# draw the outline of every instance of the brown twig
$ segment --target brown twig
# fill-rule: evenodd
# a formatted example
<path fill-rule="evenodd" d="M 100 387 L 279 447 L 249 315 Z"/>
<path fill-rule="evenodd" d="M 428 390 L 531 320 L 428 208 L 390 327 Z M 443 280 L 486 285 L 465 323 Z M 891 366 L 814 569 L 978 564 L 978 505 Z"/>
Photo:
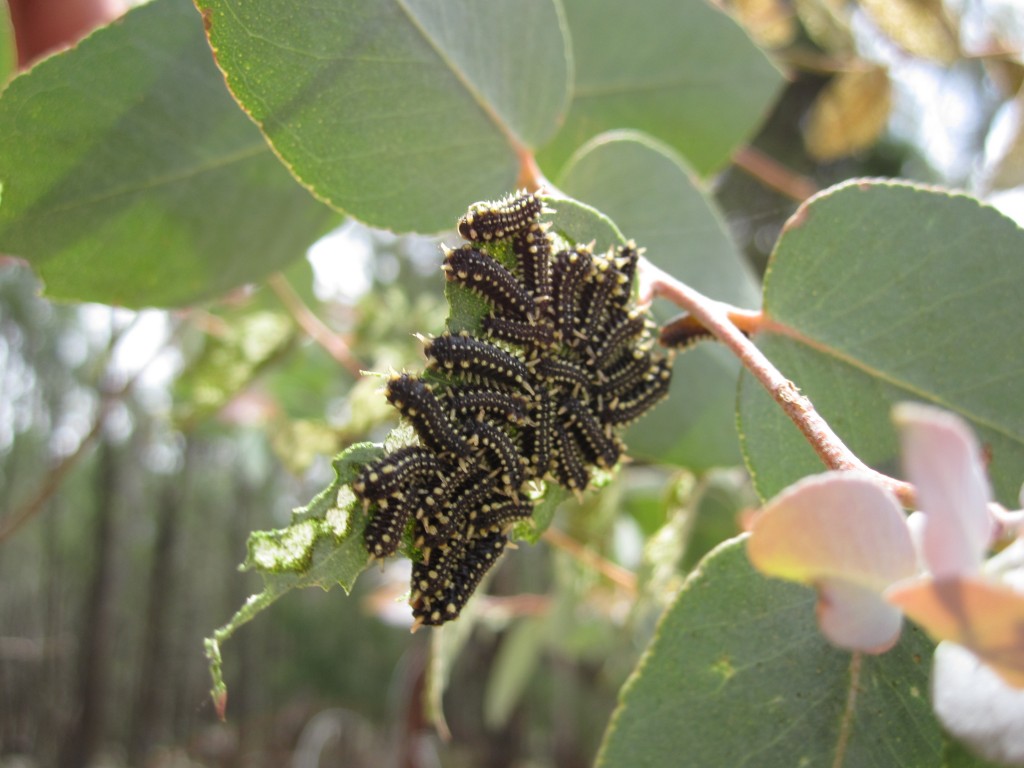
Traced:
<path fill-rule="evenodd" d="M 347 342 L 322 322 L 303 301 L 281 273 L 275 273 L 266 280 L 269 286 L 305 333 L 323 348 L 352 375 L 358 378 L 364 367 L 352 354 Z"/>
<path fill-rule="evenodd" d="M 818 191 L 817 185 L 810 179 L 786 167 L 770 156 L 749 145 L 741 148 L 734 153 L 732 160 L 735 165 L 767 186 L 798 202 L 802 202 Z"/>
<path fill-rule="evenodd" d="M 631 598 L 637 595 L 637 578 L 634 573 L 608 560 L 558 529 L 551 526 L 543 533 L 542 539 L 557 548 L 567 553 L 585 565 L 597 571 L 627 592 Z"/>
<path fill-rule="evenodd" d="M 760 382 L 802 433 L 825 465 L 830 469 L 847 470 L 855 469 L 873 475 L 875 479 L 895 494 L 908 507 L 914 504 L 914 491 L 912 485 L 887 476 L 868 467 L 847 447 L 815 409 L 810 400 L 801 394 L 797 386 L 782 375 L 767 358 L 730 319 L 728 306 L 710 299 L 645 260 L 642 266 L 649 289 L 655 295 L 669 300 L 690 313 L 713 335 L 733 352 L 745 368 Z"/>

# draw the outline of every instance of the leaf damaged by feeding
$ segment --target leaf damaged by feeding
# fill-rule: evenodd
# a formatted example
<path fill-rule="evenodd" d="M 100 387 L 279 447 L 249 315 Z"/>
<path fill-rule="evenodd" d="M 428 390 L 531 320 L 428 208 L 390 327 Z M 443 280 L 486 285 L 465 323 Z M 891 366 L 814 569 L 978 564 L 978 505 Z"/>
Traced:
<path fill-rule="evenodd" d="M 364 446 L 338 457 L 336 482 L 281 531 L 255 533 L 248 566 L 262 571 L 274 583 L 250 605 L 265 605 L 296 585 L 341 583 L 348 588 L 368 561 L 401 552 L 415 560 L 410 599 L 416 626 L 442 624 L 457 617 L 484 574 L 499 560 L 511 533 L 534 541 L 548 524 L 555 505 L 569 491 L 578 495 L 617 462 L 623 446 L 612 430 L 615 419 L 640 413 L 654 398 L 650 371 L 658 366 L 646 324 L 630 309 L 635 247 L 614 235 L 606 251 L 595 254 L 592 244 L 557 238 L 539 217 L 546 210 L 537 197 L 509 198 L 493 206 L 477 205 L 465 220 L 475 243 L 445 250 L 446 294 L 450 300 L 449 331 L 425 341 L 426 369 L 423 374 L 401 373 L 388 377 L 383 394 L 404 418 L 403 439 L 389 439 L 387 448 Z M 221 635 L 252 616 L 251 606 Z M 351 568 L 339 578 L 332 565 Z"/>
<path fill-rule="evenodd" d="M 470 244 L 442 248 L 451 308 L 447 333 L 425 340 L 426 372 L 421 376 L 405 373 L 391 377 L 384 393 L 416 434 L 416 446 L 378 461 L 356 485 L 372 517 L 365 535 L 367 547 L 378 558 L 394 552 L 399 532 L 409 530 L 420 557 L 414 565 L 410 601 L 416 626 L 441 624 L 456 618 L 484 572 L 496 562 L 512 529 L 533 539 L 548 524 L 550 511 L 535 519 L 532 511 L 544 497 L 562 497 L 548 488 L 563 488 L 579 496 L 617 464 L 624 448 L 614 428 L 640 415 L 667 394 L 668 360 L 653 354 L 649 325 L 632 304 L 632 288 L 640 248 L 613 235 L 606 251 L 594 253 L 594 242 L 555 240 L 549 223 L 538 220 L 544 206 L 532 195 L 517 195 L 495 203 L 475 203 L 457 227 Z"/>
<path fill-rule="evenodd" d="M 335 480 L 306 506 L 293 511 L 291 524 L 282 529 L 252 532 L 248 544 L 248 555 L 241 568 L 260 572 L 264 581 L 263 589 L 250 597 L 226 624 L 204 641 L 213 684 L 211 693 L 217 706 L 224 707 L 227 695 L 222 673 L 220 647 L 240 628 L 292 589 L 316 586 L 326 589 L 338 584 L 349 593 L 370 559 L 362 541 L 366 517 L 362 503 L 351 488 L 363 466 L 380 458 L 383 452 L 379 445 L 361 443 L 352 446 L 337 456 L 333 463 Z"/>

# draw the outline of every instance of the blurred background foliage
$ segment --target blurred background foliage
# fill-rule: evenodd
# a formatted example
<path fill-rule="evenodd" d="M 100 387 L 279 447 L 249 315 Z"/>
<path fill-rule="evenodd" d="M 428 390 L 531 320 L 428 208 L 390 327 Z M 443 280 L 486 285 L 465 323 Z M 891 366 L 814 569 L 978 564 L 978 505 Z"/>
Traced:
<path fill-rule="evenodd" d="M 285 272 L 197 309 L 141 312 L 45 302 L 29 269 L 10 258 L 0 267 L 0 766 L 267 766 L 585 766 L 591 763 L 621 686 L 650 638 L 658 615 L 703 553 L 740 529 L 743 512 L 757 502 L 741 468 L 668 466 L 643 460 L 625 466 L 600 493 L 563 503 L 546 540 L 506 558 L 456 636 L 408 635 L 407 562 L 367 571 L 350 597 L 309 590 L 291 596 L 239 632 L 226 659 L 231 693 L 230 720 L 219 724 L 207 697 L 209 684 L 201 640 L 259 587 L 258 577 L 230 570 L 243 558 L 248 531 L 277 526 L 330 481 L 330 455 L 355 440 L 380 439 L 395 422 L 369 372 L 421 367 L 420 344 L 411 333 L 439 331 L 446 315 L 436 238 L 399 237 L 348 221 Z M 788 82 L 758 134 L 711 182 L 733 238 L 759 274 L 784 222 L 801 199 L 839 180 L 864 175 L 902 176 L 970 189 L 1015 211 L 1024 174 L 1021 97 L 1024 13 L 1010 0 L 735 0 L 723 3 L 788 76 Z M 329 264 L 341 252 L 348 266 L 342 275 Z M 0 57 L 10 41 L 0 34 Z"/>

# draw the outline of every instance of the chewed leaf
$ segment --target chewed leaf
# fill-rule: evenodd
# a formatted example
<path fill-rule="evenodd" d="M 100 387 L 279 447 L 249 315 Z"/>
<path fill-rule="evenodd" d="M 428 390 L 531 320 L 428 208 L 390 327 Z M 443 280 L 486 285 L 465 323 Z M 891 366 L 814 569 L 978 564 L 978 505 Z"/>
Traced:
<path fill-rule="evenodd" d="M 881 653 L 887 651 L 898 641 L 902 626 L 902 616 L 899 610 L 893 607 L 880 598 L 877 591 L 841 580 L 824 579 L 817 584 L 818 590 L 817 612 L 819 625 L 824 635 L 836 646 L 873 653 Z"/>
<path fill-rule="evenodd" d="M 243 568 L 262 572 L 264 579 L 264 590 L 250 597 L 225 626 L 218 629 L 204 641 L 213 684 L 212 695 L 219 714 L 223 717 L 227 699 L 227 690 L 223 679 L 220 646 L 238 630 L 290 590 L 314 585 L 326 589 L 339 584 L 348 592 L 370 560 L 361 535 L 366 522 L 362 507 L 349 487 L 361 466 L 382 454 L 381 446 L 360 442 L 340 454 L 334 460 L 335 480 L 305 507 L 293 511 L 291 524 L 283 529 L 252 532 L 248 545 L 249 553 Z"/>
<path fill-rule="evenodd" d="M 966 647 L 997 672 L 1008 684 L 1024 689 L 1024 594 L 1002 584 L 975 577 L 952 577 L 939 580 L 924 578 L 896 585 L 886 593 L 886 600 L 900 608 L 935 639 L 951 641 Z"/>
<path fill-rule="evenodd" d="M 868 477 L 852 472 L 829 472 L 798 482 L 766 504 L 755 520 L 747 552 L 755 567 L 769 575 L 805 583 L 815 583 L 824 579 L 839 580 L 880 592 L 896 580 L 911 577 L 915 570 L 915 556 L 903 514 L 896 500 Z"/>
<path fill-rule="evenodd" d="M 916 403 L 901 403 L 894 408 L 894 420 L 900 429 L 903 461 L 908 478 L 916 486 L 918 506 L 924 513 L 922 531 L 923 556 L 931 572 L 937 577 L 978 572 L 993 531 L 987 508 L 991 493 L 977 440 L 964 422 L 949 412 Z"/>

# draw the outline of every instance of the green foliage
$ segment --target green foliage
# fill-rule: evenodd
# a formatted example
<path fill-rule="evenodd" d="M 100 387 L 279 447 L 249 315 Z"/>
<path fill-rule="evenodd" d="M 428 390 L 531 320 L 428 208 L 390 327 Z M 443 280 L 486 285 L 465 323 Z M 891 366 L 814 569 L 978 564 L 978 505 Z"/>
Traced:
<path fill-rule="evenodd" d="M 761 576 L 748 563 L 742 538 L 734 539 L 713 551 L 694 572 L 661 620 L 656 636 L 631 679 L 627 683 L 596 763 L 603 768 L 682 765 L 705 766 L 759 765 L 766 768 L 819 765 L 941 766 L 940 730 L 930 711 L 928 695 L 931 644 L 919 630 L 906 631 L 898 647 L 883 656 L 858 656 L 836 650 L 822 636 L 814 620 L 814 591 Z"/>
<path fill-rule="evenodd" d="M 216 413 L 260 372 L 270 365 L 289 349 L 295 337 L 295 327 L 288 315 L 267 311 L 257 311 L 227 322 L 217 335 L 208 338 L 200 355 L 176 381 L 175 399 L 179 406 L 176 416 L 180 422 L 190 424 Z"/>
<path fill-rule="evenodd" d="M 316 4 L 251 0 L 155 0 L 12 79 L 0 98 L 0 251 L 24 258 L 41 275 L 50 298 L 136 307 L 195 305 L 286 268 L 344 214 L 382 229 L 426 233 L 445 231 L 474 200 L 495 198 L 524 183 L 542 190 L 554 234 L 567 244 L 594 242 L 596 252 L 634 239 L 658 269 L 715 299 L 750 309 L 758 304 L 757 283 L 706 183 L 755 132 L 783 85 L 780 72 L 731 17 L 704 0 L 631 4 L 606 0 L 348 0 Z M 747 563 L 742 536 L 715 547 L 738 531 L 749 488 L 734 466 L 744 458 L 762 499 L 823 467 L 800 433 L 723 345 L 704 344 L 676 358 L 671 397 L 624 435 L 637 466 L 603 476 L 580 505 L 551 483 L 512 537 L 537 544 L 559 514 L 578 562 L 540 547 L 522 549 L 551 566 L 526 578 L 542 610 L 517 620 L 499 601 L 470 601 L 458 621 L 433 631 L 426 695 L 434 722 L 480 627 L 497 648 L 483 671 L 480 717 L 493 733 L 511 727 L 538 685 L 559 687 L 546 665 L 593 665 L 597 675 L 617 682 L 651 633 L 655 608 L 670 605 L 622 697 L 597 762 L 603 766 L 978 766 L 982 764 L 942 734 L 927 699 L 931 643 L 913 628 L 884 656 L 852 656 L 827 644 L 815 623 L 813 590 L 763 578 Z M 1023 316 L 1024 232 L 1007 219 L 969 197 L 905 183 L 862 180 L 830 188 L 804 204 L 783 230 L 767 270 L 757 345 L 806 396 L 859 457 L 890 476 L 900 474 L 889 407 L 908 398 L 939 404 L 968 419 L 991 456 L 990 471 L 999 500 L 1015 506 L 1024 460 Z M 414 333 L 438 334 L 445 311 L 431 281 L 408 271 L 390 284 L 382 278 L 342 322 L 354 363 L 343 373 L 325 352 L 296 348 L 296 325 L 265 292 L 239 310 L 214 308 L 209 336 L 174 385 L 176 426 L 201 426 L 259 376 L 275 413 L 267 429 L 295 472 L 308 468 L 316 451 L 358 441 L 333 459 L 334 480 L 282 528 L 252 532 L 243 569 L 260 573 L 264 587 L 205 642 L 218 708 L 226 702 L 220 645 L 293 588 L 341 586 L 348 593 L 370 561 L 363 542 L 366 512 L 349 487 L 360 466 L 381 456 L 387 412 L 375 376 L 351 384 L 359 368 L 415 370 L 423 366 Z M 447 329 L 478 331 L 488 304 L 459 285 L 447 283 Z M 624 528 L 641 532 L 621 595 L 607 596 Z M 0 82 L 13 73 L 13 39 L 0 18 Z M 41 455 L 47 438 L 36 429 L 11 455 Z M 373 242 L 377 279 L 401 246 Z M 15 484 L 20 474 L 3 449 L 0 468 Z M 37 341 L 2 337 L 4 355 Z M 387 434 L 393 445 L 412 439 L 407 427 Z M 503 570 L 494 580 L 497 595 L 511 592 Z M 679 311 L 654 302 L 659 323 Z M 497 244 L 493 255 L 508 265 L 511 248 Z M 356 658 L 345 638 L 338 659 Z"/>
<path fill-rule="evenodd" d="M 736 147 L 748 138 L 769 107 L 781 82 L 780 74 L 733 20 L 704 2 L 649 1 L 640 7 L 615 0 L 564 0 L 573 47 L 575 74 L 572 104 L 565 124 L 551 145 L 541 153 L 541 162 L 558 168 L 584 142 L 604 131 L 623 128 L 639 129 L 663 141 L 685 156 L 702 175 L 721 167 Z"/>
<path fill-rule="evenodd" d="M 720 211 L 683 159 L 670 148 L 639 133 L 620 131 L 597 136 L 572 157 L 558 181 L 560 188 L 581 200 L 585 200 L 612 218 L 626 235 L 645 247 L 647 259 L 670 274 L 678 276 L 702 292 L 745 307 L 756 303 L 757 285 L 726 230 Z M 732 356 L 705 345 L 675 361 L 671 397 L 627 432 L 626 439 L 632 456 L 699 469 L 737 463 L 740 451 L 731 426 L 735 407 L 733 389 L 740 367 Z M 655 317 L 665 321 L 671 313 L 669 309 L 655 304 Z"/>
<path fill-rule="evenodd" d="M 892 474 L 898 472 L 896 437 L 889 416 L 890 405 L 901 400 L 923 400 L 956 412 L 968 420 L 992 455 L 989 470 L 998 498 L 1008 505 L 1016 502 L 1024 459 L 1024 391 L 1019 382 L 1019 361 L 1024 358 L 1024 316 L 1020 311 L 1020 285 L 1024 284 L 1024 232 L 1009 219 L 969 197 L 896 182 L 860 181 L 839 186 L 809 201 L 789 222 L 774 251 L 765 281 L 764 304 L 772 325 L 755 337 L 758 346 L 807 395 L 841 438 L 865 461 Z M 767 394 L 745 374 L 740 391 L 739 410 L 744 452 L 759 492 L 765 499 L 802 476 L 821 470 L 820 462 Z"/>
<path fill-rule="evenodd" d="M 0 181 L 3 185 L 3 203 L 0 207 L 0 250 L 27 258 L 45 281 L 47 294 L 54 298 L 132 306 L 174 306 L 212 298 L 244 282 L 258 280 L 292 260 L 337 217 L 297 186 L 229 96 L 210 56 L 199 19 L 188 0 L 160 0 L 128 12 L 118 23 L 99 30 L 73 48 L 50 57 L 12 80 L 0 99 Z"/>
<path fill-rule="evenodd" d="M 287 528 L 252 532 L 248 542 L 248 553 L 242 568 L 261 572 L 264 578 L 264 589 L 249 598 L 227 624 L 217 630 L 205 642 L 213 684 L 213 695 L 221 713 L 226 702 L 227 689 L 223 679 L 220 646 L 239 629 L 290 590 L 317 585 L 325 591 L 338 584 L 349 593 L 370 559 L 362 542 L 362 533 L 366 520 L 362 506 L 348 487 L 360 466 L 382 455 L 382 448 L 371 444 L 355 444 L 334 459 L 335 480 L 306 506 L 293 512 L 291 522 Z"/>
<path fill-rule="evenodd" d="M 514 186 L 518 167 L 517 149 L 535 147 L 550 135 L 565 112 L 568 93 L 569 61 L 557 7 L 552 0 L 490 3 L 361 0 L 324 6 L 268 0 L 255 3 L 230 0 L 199 0 L 210 39 L 233 94 L 262 130 L 288 166 L 318 197 L 372 225 L 402 231 L 433 232 L 447 228 L 472 200 L 493 198 Z"/>

